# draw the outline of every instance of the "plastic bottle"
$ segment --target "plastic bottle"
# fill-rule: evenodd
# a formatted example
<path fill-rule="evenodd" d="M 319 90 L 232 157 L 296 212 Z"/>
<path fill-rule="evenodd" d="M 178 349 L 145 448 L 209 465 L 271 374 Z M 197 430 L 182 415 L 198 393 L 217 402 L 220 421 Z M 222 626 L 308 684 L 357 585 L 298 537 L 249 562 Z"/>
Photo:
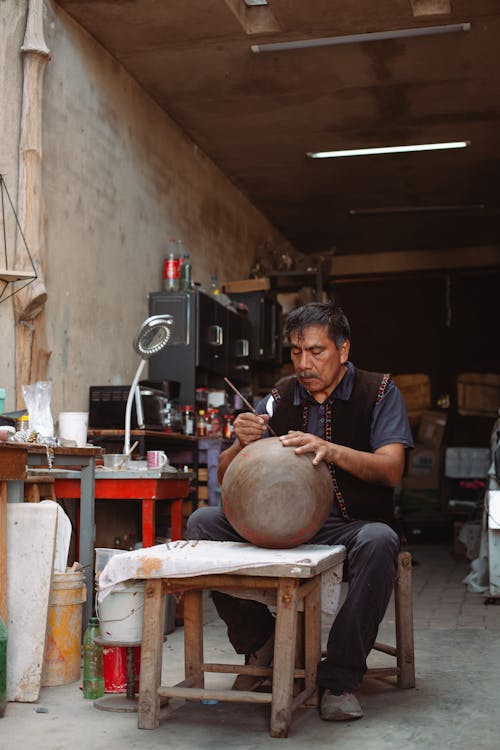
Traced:
<path fill-rule="evenodd" d="M 95 643 L 95 637 L 99 635 L 99 620 L 95 617 L 91 617 L 83 639 L 83 697 L 89 699 L 95 699 L 104 695 L 105 686 L 103 674 L 103 647 Z"/>
<path fill-rule="evenodd" d="M 180 290 L 184 292 L 190 291 L 191 287 L 191 268 L 190 257 L 189 253 L 185 253 L 182 257 L 182 262 L 180 268 Z"/>
<path fill-rule="evenodd" d="M 172 237 L 169 242 L 169 252 L 167 257 L 164 262 L 163 278 L 164 288 L 165 291 L 174 292 L 179 290 L 180 259 L 178 253 L 178 241 Z"/>
<path fill-rule="evenodd" d="M 7 664 L 7 631 L 2 619 L 0 617 L 0 717 L 3 717 L 5 712 L 7 702 L 6 697 Z"/>

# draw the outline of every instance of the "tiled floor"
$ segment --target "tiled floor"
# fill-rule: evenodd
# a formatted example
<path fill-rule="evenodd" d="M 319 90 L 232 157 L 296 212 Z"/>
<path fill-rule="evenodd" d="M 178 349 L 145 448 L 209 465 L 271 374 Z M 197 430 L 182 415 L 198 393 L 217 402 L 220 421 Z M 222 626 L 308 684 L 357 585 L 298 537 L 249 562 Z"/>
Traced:
<path fill-rule="evenodd" d="M 470 562 L 463 560 L 454 560 L 448 545 L 415 545 L 408 547 L 412 554 L 413 562 L 414 625 L 415 629 L 446 630 L 479 629 L 500 630 L 500 606 L 495 604 L 485 605 L 486 595 L 469 592 L 463 580 L 470 570 Z M 388 617 L 393 609 L 388 608 Z"/>

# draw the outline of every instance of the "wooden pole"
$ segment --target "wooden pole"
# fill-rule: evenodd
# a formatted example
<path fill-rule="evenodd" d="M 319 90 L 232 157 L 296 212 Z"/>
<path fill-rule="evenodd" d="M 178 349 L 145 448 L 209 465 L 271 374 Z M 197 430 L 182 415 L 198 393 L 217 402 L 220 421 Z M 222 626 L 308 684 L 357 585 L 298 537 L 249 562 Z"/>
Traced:
<path fill-rule="evenodd" d="M 44 279 L 45 251 L 45 222 L 42 183 L 42 125 L 43 79 L 46 64 L 50 58 L 50 52 L 45 42 L 43 28 L 43 0 L 29 0 L 26 30 L 21 52 L 23 56 L 23 85 L 19 151 L 19 166 L 17 212 L 20 225 L 33 260 L 38 278 L 13 297 L 16 316 L 16 388 L 18 405 L 22 405 L 21 386 L 32 382 L 34 373 L 40 371 L 38 353 L 45 363 L 50 355 L 47 351 L 45 341 L 45 321 L 40 316 L 44 309 L 47 297 Z M 22 270 L 31 270 L 25 244 L 18 231 L 16 236 L 15 267 Z"/>

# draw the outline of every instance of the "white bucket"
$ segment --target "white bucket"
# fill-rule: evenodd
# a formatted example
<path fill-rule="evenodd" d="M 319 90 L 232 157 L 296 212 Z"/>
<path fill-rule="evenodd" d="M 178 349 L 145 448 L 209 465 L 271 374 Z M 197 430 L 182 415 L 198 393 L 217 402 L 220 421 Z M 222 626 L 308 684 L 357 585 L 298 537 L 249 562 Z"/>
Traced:
<path fill-rule="evenodd" d="M 99 620 L 101 639 L 112 642 L 137 642 L 142 640 L 142 630 L 144 599 L 144 581 L 134 581 L 121 584 L 106 596 L 99 604 L 97 613 Z"/>
<path fill-rule="evenodd" d="M 63 439 L 76 441 L 77 447 L 85 447 L 87 443 L 88 412 L 61 412 L 59 415 L 59 436 Z"/>

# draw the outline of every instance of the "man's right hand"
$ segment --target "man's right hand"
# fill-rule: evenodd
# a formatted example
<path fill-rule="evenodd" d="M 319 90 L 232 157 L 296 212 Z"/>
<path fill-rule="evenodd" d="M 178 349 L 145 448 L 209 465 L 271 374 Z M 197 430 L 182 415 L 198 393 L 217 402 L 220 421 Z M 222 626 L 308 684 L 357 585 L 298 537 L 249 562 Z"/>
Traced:
<path fill-rule="evenodd" d="M 261 438 L 265 432 L 269 419 L 269 415 L 257 415 L 249 412 L 245 412 L 238 415 L 233 424 L 234 430 L 241 446 L 243 447 Z"/>

